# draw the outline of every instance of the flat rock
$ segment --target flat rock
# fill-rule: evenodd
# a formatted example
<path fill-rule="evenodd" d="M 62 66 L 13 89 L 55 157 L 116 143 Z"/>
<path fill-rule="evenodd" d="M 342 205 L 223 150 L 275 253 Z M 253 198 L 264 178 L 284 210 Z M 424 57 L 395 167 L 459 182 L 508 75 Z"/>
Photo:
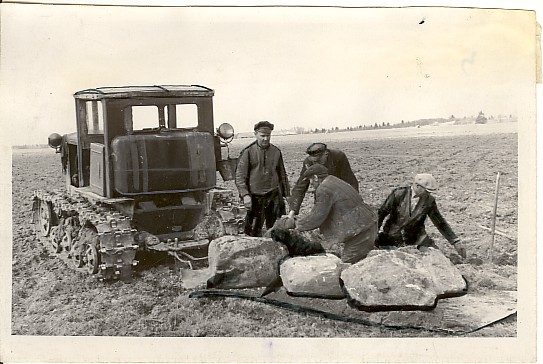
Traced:
<path fill-rule="evenodd" d="M 299 296 L 329 298 L 344 298 L 345 296 L 340 284 L 340 275 L 344 265 L 337 256 L 330 254 L 324 255 L 316 255 L 301 257 L 293 257 L 286 260 L 280 265 L 280 273 L 283 284 L 289 294 Z"/>
<path fill-rule="evenodd" d="M 210 277 L 207 284 L 208 288 L 243 288 L 264 287 L 275 280 L 279 277 L 279 263 L 288 253 L 286 247 L 275 242 L 269 238 L 240 236 L 224 236 L 214 240 L 209 244 L 208 255 Z"/>
<path fill-rule="evenodd" d="M 426 310 L 434 308 L 437 302 L 436 288 L 430 274 L 420 259 L 413 255 L 397 250 L 387 251 L 383 250 L 378 253 L 371 254 L 366 258 L 342 271 L 341 276 L 349 303 L 362 310 L 368 311 L 391 310 Z"/>
<path fill-rule="evenodd" d="M 516 314 L 517 304 L 517 291 L 504 291 L 486 290 L 482 292 L 470 292 L 460 297 L 440 299 L 435 309 L 431 310 L 407 311 L 402 310 L 381 312 L 366 312 L 353 308 L 346 304 L 345 300 L 336 300 L 291 296 L 283 289 L 270 294 L 269 298 L 276 301 L 297 305 L 312 310 L 318 310 L 332 315 L 336 315 L 353 321 L 360 320 L 369 321 L 378 324 L 385 324 L 399 329 L 406 326 L 410 326 L 459 334 L 472 332 L 502 320 Z"/>

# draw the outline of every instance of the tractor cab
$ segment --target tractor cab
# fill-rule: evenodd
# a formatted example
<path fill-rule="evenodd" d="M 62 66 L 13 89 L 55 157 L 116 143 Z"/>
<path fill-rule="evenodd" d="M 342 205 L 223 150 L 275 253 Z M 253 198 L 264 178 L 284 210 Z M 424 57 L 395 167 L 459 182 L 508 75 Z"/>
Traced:
<path fill-rule="evenodd" d="M 66 173 L 67 185 L 76 188 L 86 187 L 94 193 L 108 198 L 153 192 L 208 188 L 214 186 L 217 166 L 221 159 L 221 135 L 215 135 L 212 99 L 214 91 L 202 86 L 169 85 L 169 86 L 108 87 L 84 90 L 75 93 L 77 132 L 64 137 L 59 147 L 63 157 L 63 167 Z M 223 133 L 222 141 L 230 141 L 233 136 L 233 128 L 226 124 L 217 129 Z"/>
<path fill-rule="evenodd" d="M 160 85 L 151 86 L 104 87 L 79 91 L 74 94 L 75 99 L 77 132 L 59 138 L 58 134 L 51 134 L 49 144 L 61 154 L 66 186 L 70 194 L 83 195 L 87 199 L 108 204 L 132 218 L 138 227 L 160 237 L 178 237 L 195 228 L 209 208 L 209 191 L 215 188 L 217 171 L 228 180 L 233 177 L 233 171 L 224 170 L 235 168 L 235 160 L 222 160 L 220 147 L 224 147 L 232 140 L 234 133 L 232 126 L 225 123 L 215 130 L 213 116 L 213 90 L 203 86 L 189 85 Z"/>

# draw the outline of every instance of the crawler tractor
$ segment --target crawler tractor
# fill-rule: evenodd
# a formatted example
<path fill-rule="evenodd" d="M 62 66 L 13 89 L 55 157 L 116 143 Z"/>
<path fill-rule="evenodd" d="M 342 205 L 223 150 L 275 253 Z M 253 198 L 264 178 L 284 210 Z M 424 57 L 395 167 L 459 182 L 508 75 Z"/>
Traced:
<path fill-rule="evenodd" d="M 53 191 L 35 190 L 33 200 L 33 221 L 38 238 L 75 269 L 85 271 L 101 279 L 119 279 L 130 282 L 138 253 L 155 251 L 166 252 L 191 266 L 195 261 L 207 259 L 207 246 L 212 239 L 226 234 L 235 235 L 240 232 L 244 213 L 232 191 L 217 187 L 217 170 L 224 180 L 232 179 L 237 159 L 229 157 L 228 144 L 234 137 L 234 128 L 227 122 L 214 129 L 212 98 L 215 91 L 204 86 L 186 85 L 162 85 L 158 86 L 106 87 L 83 90 L 75 93 L 76 118 L 77 132 L 61 136 L 55 133 L 49 136 L 49 145 L 61 155 L 62 171 L 65 181 L 65 188 Z"/>

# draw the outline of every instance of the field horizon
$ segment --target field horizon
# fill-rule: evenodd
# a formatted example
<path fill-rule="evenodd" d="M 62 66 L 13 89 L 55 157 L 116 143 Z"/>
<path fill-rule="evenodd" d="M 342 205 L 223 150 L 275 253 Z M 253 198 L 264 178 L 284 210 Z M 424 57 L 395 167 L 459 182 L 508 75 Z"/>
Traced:
<path fill-rule="evenodd" d="M 508 133 L 518 133 L 518 122 L 507 122 L 499 123 L 498 122 L 483 124 L 473 124 L 451 125 L 447 124 L 433 125 L 427 125 L 419 127 L 413 127 L 382 129 L 368 130 L 346 131 L 326 133 L 317 133 L 278 135 L 272 134 L 273 141 L 278 144 L 307 141 L 309 143 L 316 141 L 329 142 L 345 140 L 354 140 L 358 139 L 362 140 L 383 139 L 409 138 L 426 137 L 436 137 L 460 135 L 478 135 Z M 38 150 L 49 149 L 45 142 L 47 138 L 45 135 L 43 144 L 38 144 L 12 145 L 12 151 Z M 234 138 L 231 144 L 232 146 L 244 144 L 254 138 L 251 136 Z M 64 134 L 76 131 L 72 130 L 64 132 Z"/>

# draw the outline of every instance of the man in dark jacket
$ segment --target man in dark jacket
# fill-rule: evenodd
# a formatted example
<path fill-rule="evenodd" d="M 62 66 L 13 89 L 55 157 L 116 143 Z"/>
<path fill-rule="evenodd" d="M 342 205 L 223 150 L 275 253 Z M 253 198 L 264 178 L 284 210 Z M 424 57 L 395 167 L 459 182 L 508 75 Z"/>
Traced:
<path fill-rule="evenodd" d="M 309 167 L 316 164 L 324 165 L 327 169 L 329 174 L 334 176 L 346 182 L 350 185 L 358 192 L 359 188 L 358 182 L 352 170 L 347 157 L 342 151 L 338 150 L 328 149 L 325 143 L 313 143 L 307 148 L 306 152 L 308 155 L 303 162 L 303 166 L 295 186 L 293 187 L 289 204 L 290 211 L 294 211 L 291 215 L 299 213 L 300 207 L 310 184 L 309 180 L 304 178 L 304 174 Z"/>
<path fill-rule="evenodd" d="M 425 222 L 427 215 L 445 239 L 451 243 L 462 257 L 466 257 L 465 248 L 460 239 L 455 234 L 438 209 L 435 198 L 430 194 L 438 188 L 437 182 L 431 174 L 417 174 L 411 186 L 395 188 L 378 210 L 378 224 L 380 228 L 387 215 L 388 218 L 384 225 L 376 243 L 379 246 L 389 246 L 416 245 L 420 248 L 435 247 L 433 240 L 428 236 L 425 230 Z"/>
<path fill-rule="evenodd" d="M 247 210 L 244 233 L 250 236 L 261 236 L 263 222 L 269 230 L 278 218 L 285 214 L 285 203 L 283 199 L 291 194 L 281 152 L 278 148 L 270 143 L 271 133 L 275 126 L 267 121 L 262 121 L 255 124 L 254 129 L 256 140 L 240 152 L 235 175 L 235 184 Z"/>
<path fill-rule="evenodd" d="M 321 243 L 326 250 L 336 244 L 344 245 L 341 255 L 342 262 L 355 263 L 365 258 L 369 252 L 373 249 L 378 230 L 377 225 L 377 216 L 373 209 L 364 202 L 358 191 L 344 181 L 328 173 L 327 168 L 320 164 L 316 164 L 309 167 L 304 173 L 303 177 L 311 182 L 315 190 L 315 203 L 309 214 L 299 219 L 296 223 L 296 231 L 307 231 L 319 228 L 326 241 Z"/>

